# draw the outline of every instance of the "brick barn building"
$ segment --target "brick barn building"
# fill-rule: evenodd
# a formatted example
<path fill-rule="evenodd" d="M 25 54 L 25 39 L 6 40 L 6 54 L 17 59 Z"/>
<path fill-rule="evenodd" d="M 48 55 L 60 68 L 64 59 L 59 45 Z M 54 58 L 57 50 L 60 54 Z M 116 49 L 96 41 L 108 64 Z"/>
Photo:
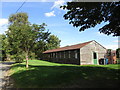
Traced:
<path fill-rule="evenodd" d="M 116 58 L 116 51 L 115 50 L 111 50 L 108 54 L 108 51 L 107 54 L 106 58 L 108 58 L 108 64 L 116 64 L 117 63 Z"/>
<path fill-rule="evenodd" d="M 79 65 L 88 64 L 99 64 L 99 59 L 104 58 L 104 57 L 106 53 L 107 49 L 94 40 L 91 41 L 79 44 L 69 46 L 63 47 L 56 49 L 48 50 L 42 53 L 44 53 L 44 59 L 52 62 L 64 63 L 75 64 Z"/>

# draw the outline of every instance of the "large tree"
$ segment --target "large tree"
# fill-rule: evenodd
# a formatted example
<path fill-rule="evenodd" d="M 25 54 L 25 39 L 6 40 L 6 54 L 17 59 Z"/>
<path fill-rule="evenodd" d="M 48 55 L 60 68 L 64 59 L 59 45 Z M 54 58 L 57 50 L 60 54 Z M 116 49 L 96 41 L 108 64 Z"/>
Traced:
<path fill-rule="evenodd" d="M 46 30 L 45 26 L 48 26 L 44 23 L 40 25 L 34 24 L 32 25 L 32 29 L 36 31 L 37 35 L 37 39 L 36 37 L 34 48 L 33 51 L 36 55 L 36 58 L 41 59 L 42 59 L 43 55 L 42 52 L 43 54 L 43 50 L 44 52 L 47 48 L 46 47 L 46 42 L 48 41 L 46 41 L 51 33 L 50 34 L 49 30 Z"/>
<path fill-rule="evenodd" d="M 37 42 L 42 38 L 44 37 L 42 37 L 43 33 L 42 32 L 44 31 L 44 27 L 45 25 L 43 24 L 36 28 L 35 25 L 31 25 L 28 20 L 28 15 L 25 13 L 18 13 L 14 14 L 9 17 L 9 21 L 10 25 L 9 24 L 9 29 L 6 34 L 10 45 L 13 50 L 13 54 L 15 55 L 15 53 L 18 58 L 18 55 L 20 59 L 22 53 L 25 56 L 26 60 L 26 68 L 28 68 L 28 61 L 30 53 L 32 52 L 36 43 Z"/>
<path fill-rule="evenodd" d="M 66 9 L 67 9 L 67 13 L 64 16 L 64 18 L 69 20 L 69 23 L 73 25 L 75 27 L 79 27 L 80 25 L 80 30 L 78 31 L 84 31 L 84 30 L 89 28 L 94 27 L 98 24 L 99 24 L 104 21 L 104 22 L 108 22 L 108 24 L 107 24 L 101 28 L 99 29 L 100 33 L 103 33 L 108 35 L 113 34 L 113 36 L 120 36 L 120 1 L 118 2 L 113 1 L 115 2 L 74 2 L 75 1 L 73 0 L 73 2 L 68 2 L 67 1 L 67 5 L 61 6 L 61 8 Z"/>
<path fill-rule="evenodd" d="M 9 43 L 12 49 L 13 55 L 19 59 L 20 58 L 21 60 L 21 55 L 25 56 L 26 60 L 26 68 L 28 68 L 28 61 L 29 57 L 34 56 L 32 55 L 39 57 L 39 53 L 40 55 L 45 49 L 45 44 L 47 39 L 50 34 L 45 28 L 46 24 L 44 23 L 40 25 L 34 24 L 30 24 L 29 20 L 28 22 L 28 17 L 27 13 L 18 13 L 11 15 L 9 18 L 9 25 L 10 23 L 8 31 L 6 33 L 8 40 Z"/>
<path fill-rule="evenodd" d="M 14 14 L 9 17 L 9 25 L 10 23 L 9 29 L 6 34 L 7 34 L 8 40 L 10 45 L 17 57 L 22 53 L 24 52 L 26 59 L 26 68 L 28 68 L 28 55 L 31 50 L 32 46 L 34 42 L 34 38 L 35 40 L 34 33 L 35 35 L 34 31 L 32 31 L 31 27 L 28 21 L 28 15 L 25 13 L 16 13 L 18 14 Z"/>
<path fill-rule="evenodd" d="M 48 43 L 54 44 L 55 40 L 57 41 L 59 39 L 54 37 L 53 38 L 49 38 L 51 37 L 49 30 L 46 30 L 45 26 L 47 25 L 44 23 L 40 25 L 36 24 L 30 24 L 29 20 L 28 22 L 28 17 L 27 13 L 15 13 L 17 14 L 12 14 L 9 18 L 9 27 L 7 32 L 6 30 L 6 35 L 3 37 L 5 37 L 3 41 L 4 41 L 4 49 L 6 53 L 7 51 L 9 55 L 10 53 L 10 57 L 11 57 L 18 61 L 19 60 L 23 60 L 23 58 L 26 58 L 26 68 L 28 68 L 28 59 L 32 57 L 37 58 L 35 57 L 39 58 L 42 58 L 42 52 L 48 49 Z M 53 47 L 58 47 L 60 43 L 58 43 L 52 46 Z M 52 41 L 49 40 L 52 39 Z"/>

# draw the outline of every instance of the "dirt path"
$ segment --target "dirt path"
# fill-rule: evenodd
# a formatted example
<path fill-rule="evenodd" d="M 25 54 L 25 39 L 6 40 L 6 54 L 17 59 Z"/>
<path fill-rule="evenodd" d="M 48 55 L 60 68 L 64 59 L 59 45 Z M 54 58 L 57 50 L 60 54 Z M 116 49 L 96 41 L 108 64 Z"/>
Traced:
<path fill-rule="evenodd" d="M 13 86 L 11 82 L 10 83 L 10 79 L 8 73 L 11 66 L 14 62 L 3 62 L 1 63 L 0 64 L 0 90 L 3 90 L 1 89 L 5 90 L 7 88 L 11 88 Z"/>

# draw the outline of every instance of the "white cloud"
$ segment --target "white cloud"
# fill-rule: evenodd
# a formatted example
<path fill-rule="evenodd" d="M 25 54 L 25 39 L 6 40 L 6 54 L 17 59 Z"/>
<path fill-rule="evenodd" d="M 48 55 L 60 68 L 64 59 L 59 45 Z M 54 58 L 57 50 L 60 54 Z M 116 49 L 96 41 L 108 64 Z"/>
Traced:
<path fill-rule="evenodd" d="M 56 8 L 60 8 L 60 6 L 62 6 L 65 2 L 65 0 L 57 0 L 56 2 L 55 0 L 53 7 L 52 5 L 51 9 Z"/>
<path fill-rule="evenodd" d="M 0 21 L 0 26 L 2 26 L 8 24 L 8 19 L 1 18 Z"/>
<path fill-rule="evenodd" d="M 55 16 L 54 11 L 46 13 L 45 12 L 45 16 L 49 17 L 54 16 Z"/>
<path fill-rule="evenodd" d="M 116 40 L 112 42 L 118 42 L 116 43 L 120 42 L 120 40 Z"/>
<path fill-rule="evenodd" d="M 97 31 L 97 35 L 102 36 L 106 36 L 108 35 L 98 32 Z"/>
<path fill-rule="evenodd" d="M 104 46 L 108 49 L 111 49 L 116 50 L 118 47 L 118 45 L 106 45 Z"/>
<path fill-rule="evenodd" d="M 0 34 L 6 33 L 4 32 L 8 30 L 8 29 L 7 25 L 8 27 L 8 19 L 0 18 Z"/>

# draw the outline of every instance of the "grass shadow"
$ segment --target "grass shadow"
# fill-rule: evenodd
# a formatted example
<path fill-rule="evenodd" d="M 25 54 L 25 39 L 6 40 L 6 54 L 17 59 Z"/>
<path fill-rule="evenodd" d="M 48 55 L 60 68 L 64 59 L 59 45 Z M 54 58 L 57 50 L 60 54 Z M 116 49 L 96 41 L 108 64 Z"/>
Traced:
<path fill-rule="evenodd" d="M 29 69 L 27 70 L 25 69 L 25 65 L 20 64 L 20 65 L 13 66 L 13 68 L 22 68 L 22 70 L 20 70 L 16 73 L 12 74 L 12 76 L 15 80 L 16 84 L 15 86 L 19 88 L 21 87 L 23 88 L 27 87 L 28 88 L 58 88 L 56 87 L 63 88 L 70 88 L 74 87 L 79 88 L 88 88 L 92 87 L 98 88 L 109 87 L 118 87 L 119 80 L 120 70 L 110 69 L 109 69 L 105 67 L 101 67 L 83 66 L 80 67 L 76 66 L 41 66 L 29 65 Z"/>

